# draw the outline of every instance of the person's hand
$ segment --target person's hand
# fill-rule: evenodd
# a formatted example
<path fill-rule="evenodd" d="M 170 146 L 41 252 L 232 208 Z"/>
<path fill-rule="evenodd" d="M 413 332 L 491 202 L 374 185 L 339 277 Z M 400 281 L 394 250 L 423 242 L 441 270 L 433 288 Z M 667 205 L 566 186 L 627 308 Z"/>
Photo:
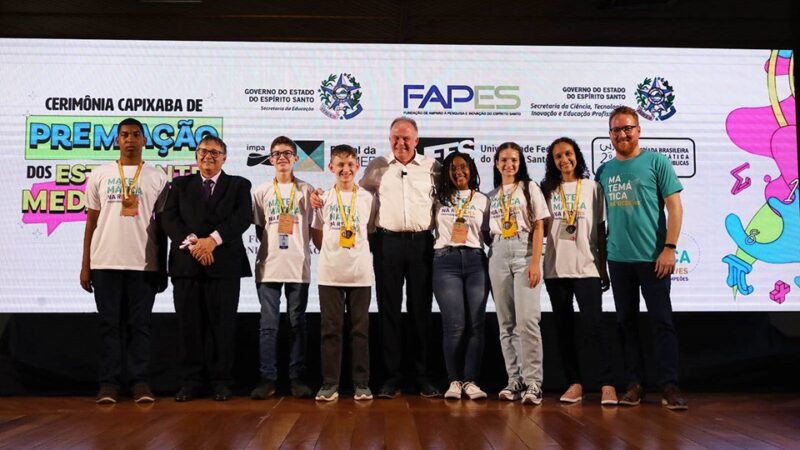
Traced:
<path fill-rule="evenodd" d="M 676 263 L 676 259 L 675 250 L 667 247 L 665 247 L 656 261 L 655 267 L 655 271 L 657 278 L 663 278 L 666 276 L 670 276 L 674 271 Z"/>
<path fill-rule="evenodd" d="M 318 209 L 323 207 L 323 203 L 322 196 L 324 195 L 324 191 L 318 187 L 316 190 L 311 193 L 310 198 L 311 205 L 313 209 Z"/>
<path fill-rule="evenodd" d="M 80 283 L 82 288 L 87 292 L 92 293 L 93 291 L 91 280 L 91 275 L 89 266 L 82 266 L 80 274 Z"/>
<path fill-rule="evenodd" d="M 207 238 L 198 239 L 194 245 L 190 247 L 191 255 L 204 266 L 210 266 L 214 261 L 213 252 L 217 245 L 216 241 L 211 237 L 205 237 Z"/>
<path fill-rule="evenodd" d="M 538 264 L 531 263 L 528 268 L 528 277 L 530 288 L 534 288 L 538 285 L 541 280 L 541 270 Z"/>
<path fill-rule="evenodd" d="M 214 258 L 212 253 L 202 255 L 196 258 L 201 265 L 205 266 L 209 266 L 214 263 Z"/>
<path fill-rule="evenodd" d="M 603 270 L 600 274 L 600 285 L 602 292 L 605 292 L 609 290 L 610 286 L 610 279 L 608 274 L 607 271 Z"/>

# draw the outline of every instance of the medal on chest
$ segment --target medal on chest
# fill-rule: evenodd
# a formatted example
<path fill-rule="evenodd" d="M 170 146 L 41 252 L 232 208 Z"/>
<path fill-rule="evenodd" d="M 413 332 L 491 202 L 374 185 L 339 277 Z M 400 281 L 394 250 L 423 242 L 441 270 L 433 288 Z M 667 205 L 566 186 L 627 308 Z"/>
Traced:
<path fill-rule="evenodd" d="M 580 178 L 577 182 L 576 193 L 573 203 L 572 208 L 569 208 L 566 200 L 566 196 L 563 187 L 563 182 L 559 187 L 560 198 L 564 215 L 560 222 L 558 234 L 559 239 L 566 240 L 576 241 L 577 237 L 578 214 L 578 210 L 580 203 L 581 181 Z"/>
<path fill-rule="evenodd" d="M 282 198 L 278 184 L 277 179 L 273 179 L 273 184 L 276 200 L 280 211 L 278 221 L 278 233 L 282 235 L 289 235 L 293 234 L 294 222 L 294 214 L 292 214 L 295 200 L 297 185 L 296 181 L 292 180 L 292 186 L 288 203 L 285 206 Z"/>
<path fill-rule="evenodd" d="M 118 159 L 117 163 L 120 179 L 122 194 L 122 206 L 120 214 L 121 216 L 130 217 L 135 217 L 138 215 L 139 205 L 139 199 L 136 193 L 136 187 L 143 165 L 143 161 L 139 163 L 137 170 L 129 186 L 127 185 L 122 164 Z"/>
<path fill-rule="evenodd" d="M 356 234 L 354 230 L 354 222 L 357 197 L 357 185 L 354 185 L 348 214 L 345 214 L 344 206 L 338 186 L 335 188 L 341 220 L 341 224 L 339 236 L 339 245 L 341 248 L 350 249 L 355 247 L 356 241 Z"/>
<path fill-rule="evenodd" d="M 517 188 L 518 182 L 514 187 L 510 194 L 506 196 L 501 185 L 499 195 L 502 214 L 502 217 L 500 222 L 501 238 L 506 239 L 515 237 L 518 232 L 518 228 L 516 218 L 511 213 L 511 203 L 513 195 Z"/>
<path fill-rule="evenodd" d="M 465 216 L 475 192 L 471 190 L 469 196 L 461 207 L 458 206 L 458 203 L 456 198 L 451 197 L 451 203 L 455 212 L 456 218 L 451 231 L 451 242 L 457 244 L 466 244 L 468 234 L 467 221 Z"/>

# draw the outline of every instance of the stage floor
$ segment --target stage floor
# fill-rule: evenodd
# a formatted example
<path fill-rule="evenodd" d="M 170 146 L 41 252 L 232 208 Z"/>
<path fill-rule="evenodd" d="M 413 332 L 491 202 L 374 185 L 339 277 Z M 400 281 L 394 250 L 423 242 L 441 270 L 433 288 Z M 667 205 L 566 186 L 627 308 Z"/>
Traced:
<path fill-rule="evenodd" d="M 298 448 L 368 449 L 372 448 L 467 449 L 584 448 L 800 448 L 800 397 L 796 394 L 688 394 L 690 409 L 685 412 L 671 412 L 659 406 L 660 396 L 651 393 L 645 403 L 637 407 L 600 407 L 598 394 L 590 395 L 582 403 L 566 406 L 559 403 L 557 393 L 548 393 L 539 407 L 499 401 L 493 398 L 485 401 L 447 401 L 404 395 L 392 400 L 354 401 L 347 396 L 329 404 L 280 396 L 260 402 L 239 396 L 226 403 L 203 399 L 177 404 L 172 398 L 162 397 L 154 404 L 139 407 L 127 398 L 112 406 L 99 406 L 89 397 L 0 397 L 0 448 L 29 448 L 235 448 L 239 449 Z"/>

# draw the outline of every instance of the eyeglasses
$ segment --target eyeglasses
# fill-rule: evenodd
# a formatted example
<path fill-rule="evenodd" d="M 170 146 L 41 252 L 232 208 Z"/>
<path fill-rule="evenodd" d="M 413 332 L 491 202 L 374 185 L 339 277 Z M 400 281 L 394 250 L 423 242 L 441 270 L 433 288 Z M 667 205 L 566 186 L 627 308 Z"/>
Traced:
<path fill-rule="evenodd" d="M 291 151 L 278 151 L 270 153 L 270 158 L 277 160 L 281 158 L 282 157 L 289 159 L 295 155 L 295 153 Z"/>
<path fill-rule="evenodd" d="M 624 133 L 627 135 L 631 134 L 631 133 L 634 129 L 638 128 L 638 125 L 634 126 L 635 125 L 626 125 L 628 126 L 616 127 L 610 128 L 610 132 L 613 134 L 617 134 Z"/>
<path fill-rule="evenodd" d="M 216 150 L 209 150 L 202 148 L 196 151 L 197 154 L 201 157 L 210 156 L 214 159 L 216 159 L 220 157 L 220 156 L 224 154 L 224 152 Z"/>

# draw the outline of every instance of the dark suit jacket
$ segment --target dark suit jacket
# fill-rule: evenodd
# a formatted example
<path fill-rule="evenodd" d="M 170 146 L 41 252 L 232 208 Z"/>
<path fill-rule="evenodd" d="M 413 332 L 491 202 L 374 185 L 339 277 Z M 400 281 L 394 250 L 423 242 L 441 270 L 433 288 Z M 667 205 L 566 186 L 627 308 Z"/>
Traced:
<path fill-rule="evenodd" d="M 169 274 L 173 277 L 193 277 L 204 274 L 212 278 L 231 278 L 248 277 L 252 275 L 249 262 L 241 236 L 252 225 L 252 215 L 251 182 L 243 177 L 227 175 L 223 170 L 220 175 L 211 197 L 206 203 L 202 198 L 202 178 L 200 173 L 174 178 L 161 219 L 162 226 L 171 240 L 169 259 Z M 216 230 L 224 242 L 213 250 L 214 263 L 207 267 L 202 266 L 188 251 L 179 248 L 183 240 L 193 232 L 199 238 L 207 237 Z"/>

